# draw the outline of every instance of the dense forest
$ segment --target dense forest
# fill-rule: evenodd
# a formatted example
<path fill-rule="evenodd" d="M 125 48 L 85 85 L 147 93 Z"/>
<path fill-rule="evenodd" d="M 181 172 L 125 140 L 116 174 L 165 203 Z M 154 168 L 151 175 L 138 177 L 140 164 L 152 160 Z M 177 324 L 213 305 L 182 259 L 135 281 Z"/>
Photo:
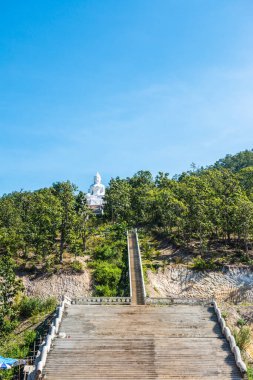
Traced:
<path fill-rule="evenodd" d="M 104 215 L 96 217 L 87 205 L 85 194 L 69 182 L 54 183 L 52 187 L 33 191 L 22 191 L 4 195 L 0 199 L 0 252 L 2 257 L 8 254 L 17 264 L 31 269 L 40 263 L 42 269 L 46 270 L 63 263 L 63 255 L 66 251 L 74 257 L 84 254 L 87 250 L 87 239 L 97 231 L 102 224 L 124 224 L 129 227 L 136 227 L 151 231 L 156 231 L 166 236 L 179 245 L 186 245 L 193 239 L 198 240 L 200 249 L 204 251 L 210 242 L 217 240 L 227 243 L 238 242 L 247 255 L 251 245 L 253 230 L 253 151 L 248 150 L 234 155 L 228 155 L 211 166 L 204 168 L 198 168 L 193 164 L 191 170 L 170 178 L 169 174 L 160 172 L 154 179 L 149 171 L 140 171 L 131 177 L 124 179 L 117 177 L 111 180 L 106 190 Z"/>
<path fill-rule="evenodd" d="M 171 238 L 178 244 L 187 245 L 191 239 L 197 239 L 200 244 L 200 250 L 204 250 L 210 241 L 219 240 L 229 243 L 237 241 L 247 253 L 251 246 L 251 239 L 253 232 L 253 151 L 244 151 L 234 156 L 228 155 L 211 166 L 206 168 L 197 168 L 193 163 L 192 170 L 183 173 L 171 179 L 168 173 L 159 172 L 154 179 L 149 171 L 140 171 L 130 178 L 122 179 L 118 177 L 111 180 L 106 193 L 106 198 L 105 212 L 106 218 L 114 222 L 125 221 L 129 225 L 140 227 L 150 230 L 159 231 Z"/>
<path fill-rule="evenodd" d="M 199 168 L 192 164 L 191 170 L 171 178 L 168 173 L 159 172 L 154 179 L 150 171 L 139 171 L 131 177 L 123 179 L 118 177 L 111 179 L 106 191 L 104 213 L 96 217 L 87 205 L 85 194 L 68 181 L 55 183 L 50 187 L 34 191 L 21 191 L 3 195 L 0 200 L 0 340 L 10 334 L 24 317 L 24 310 L 47 310 L 47 306 L 39 300 L 29 300 L 22 293 L 22 286 L 15 274 L 19 271 L 50 273 L 64 270 L 77 272 L 83 269 L 79 261 L 74 259 L 78 256 L 86 255 L 90 257 L 89 266 L 93 274 L 94 295 L 102 295 L 111 296 L 128 294 L 127 273 L 127 251 L 125 235 L 127 228 L 137 227 L 143 232 L 165 238 L 178 246 L 187 247 L 193 241 L 197 242 L 199 254 L 207 251 L 214 241 L 226 245 L 235 246 L 243 252 L 240 258 L 244 263 L 252 264 L 251 254 L 253 231 L 253 150 L 248 150 L 234 155 L 228 155 L 211 166 Z M 52 309 L 55 304 L 53 300 L 48 300 L 48 310 Z M 63 258 L 67 255 L 73 259 L 68 261 Z M 7 350 L 8 355 L 13 352 Z"/>

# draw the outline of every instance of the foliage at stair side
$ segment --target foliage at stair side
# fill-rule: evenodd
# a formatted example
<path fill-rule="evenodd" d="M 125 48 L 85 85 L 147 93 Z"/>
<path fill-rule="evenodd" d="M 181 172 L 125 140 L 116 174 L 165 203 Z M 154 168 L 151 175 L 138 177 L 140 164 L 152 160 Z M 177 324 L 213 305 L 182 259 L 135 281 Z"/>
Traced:
<path fill-rule="evenodd" d="M 100 238 L 95 248 L 91 254 L 91 261 L 89 265 L 92 270 L 94 286 L 94 295 L 99 296 L 125 296 L 129 295 L 128 265 L 127 250 L 126 228 L 126 224 L 122 223 L 116 223 L 111 225 L 109 224 L 102 226 L 99 231 Z"/>
<path fill-rule="evenodd" d="M 251 339 L 251 330 L 249 326 L 243 326 L 238 329 L 234 329 L 233 332 L 237 346 L 241 349 L 239 350 L 245 351 L 248 346 L 249 346 Z"/>
<path fill-rule="evenodd" d="M 23 288 L 21 282 L 15 275 L 15 263 L 8 253 L 9 252 L 4 252 L 0 259 L 0 356 L 9 357 L 20 359 L 24 358 L 29 355 L 31 343 L 35 340 L 36 336 L 34 329 L 38 323 L 44 319 L 46 315 L 51 313 L 55 309 L 57 301 L 55 299 L 51 298 L 44 300 L 35 297 L 31 298 L 24 296 L 22 292 Z M 15 371 L 15 369 L 11 370 L 0 372 L 0 379 L 5 380 L 12 379 Z"/>

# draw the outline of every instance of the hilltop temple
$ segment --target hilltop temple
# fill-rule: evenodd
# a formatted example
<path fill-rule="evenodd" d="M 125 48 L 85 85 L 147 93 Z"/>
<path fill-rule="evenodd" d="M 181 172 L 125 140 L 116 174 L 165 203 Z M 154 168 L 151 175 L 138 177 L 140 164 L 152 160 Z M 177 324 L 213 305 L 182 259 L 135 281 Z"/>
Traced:
<path fill-rule="evenodd" d="M 95 213 L 102 213 L 102 211 L 104 203 L 103 199 L 105 194 L 105 186 L 102 184 L 101 179 L 101 175 L 97 172 L 95 176 L 94 177 L 94 182 L 90 187 L 86 197 L 87 197 L 87 204 L 93 209 Z"/>

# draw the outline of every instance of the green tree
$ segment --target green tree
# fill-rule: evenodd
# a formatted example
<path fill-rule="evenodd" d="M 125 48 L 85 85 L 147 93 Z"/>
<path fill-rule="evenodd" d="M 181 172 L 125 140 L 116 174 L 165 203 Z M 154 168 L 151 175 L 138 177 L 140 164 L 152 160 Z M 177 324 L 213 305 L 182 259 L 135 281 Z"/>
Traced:
<path fill-rule="evenodd" d="M 70 236 L 71 229 L 74 221 L 75 211 L 75 202 L 76 200 L 75 195 L 75 191 L 77 190 L 76 186 L 67 181 L 68 182 L 59 182 L 53 184 L 53 193 L 59 200 L 61 205 L 60 212 L 60 219 L 61 219 L 59 228 L 60 232 L 60 245 L 59 260 L 61 264 L 63 261 L 63 255 L 64 249 Z"/>
<path fill-rule="evenodd" d="M 94 230 L 95 226 L 95 221 L 96 219 L 94 214 L 90 208 L 88 207 L 85 193 L 81 191 L 77 195 L 75 201 L 75 212 L 71 229 L 70 229 L 68 241 L 69 245 L 70 252 L 74 253 L 75 256 L 86 253 L 87 240 Z"/>
<path fill-rule="evenodd" d="M 253 203 L 245 196 L 240 197 L 240 198 L 237 203 L 236 216 L 237 227 L 238 237 L 243 239 L 244 245 L 244 246 L 246 254 L 248 255 L 248 251 L 249 239 L 250 235 L 253 234 Z"/>
<path fill-rule="evenodd" d="M 0 198 L 0 249 L 11 252 L 14 255 L 20 252 L 24 251 L 25 243 L 25 238 L 23 232 L 23 222 L 21 214 L 21 193 L 16 192 L 11 194 L 5 195 Z"/>
<path fill-rule="evenodd" d="M 179 191 L 180 193 L 180 198 L 187 206 L 187 212 L 185 216 L 184 231 L 184 237 L 187 243 L 189 238 L 195 236 L 199 239 L 200 243 L 200 248 L 202 252 L 205 247 L 212 228 L 212 223 L 209 217 L 209 204 L 211 195 L 211 191 L 210 187 L 208 183 L 204 178 L 200 176 L 191 175 L 183 178 L 183 179 L 180 183 Z"/>
<path fill-rule="evenodd" d="M 14 271 L 15 265 L 9 254 L 6 251 L 5 254 L 0 257 L 0 330 L 3 334 L 10 331 L 13 327 L 13 322 L 15 322 L 15 318 L 14 299 L 18 292 L 23 289 L 22 285 L 19 279 L 17 279 Z"/>
<path fill-rule="evenodd" d="M 43 189 L 34 192 L 30 200 L 29 216 L 28 223 L 30 235 L 30 245 L 33 250 L 35 254 L 40 255 L 44 257 L 49 254 L 56 250 L 56 240 L 58 231 L 60 227 L 61 217 L 61 204 L 59 199 L 54 196 L 51 189 Z"/>
<path fill-rule="evenodd" d="M 234 155 L 230 155 L 230 154 L 226 155 L 225 158 L 223 158 L 217 161 L 214 165 L 214 167 L 219 169 L 222 168 L 230 169 L 231 171 L 236 173 L 237 172 L 244 168 L 251 166 L 253 166 L 253 150 L 245 150 Z"/>
<path fill-rule="evenodd" d="M 111 179 L 109 186 L 106 190 L 105 199 L 105 210 L 104 208 L 106 218 L 107 218 L 113 222 L 127 221 L 131 225 L 131 187 L 127 180 L 120 179 L 119 177 L 114 178 L 116 179 Z"/>
<path fill-rule="evenodd" d="M 223 169 L 218 171 L 217 174 L 216 179 L 213 185 L 216 191 L 217 195 L 221 200 L 220 213 L 221 229 L 225 234 L 229 243 L 231 240 L 231 236 L 236 232 L 237 228 L 237 217 L 236 219 L 237 204 L 243 194 L 243 192 L 240 186 L 239 182 L 234 174 L 230 171 L 226 169 Z"/>
<path fill-rule="evenodd" d="M 148 171 L 139 171 L 131 178 L 127 179 L 131 187 L 131 192 L 130 190 L 131 198 L 132 217 L 132 221 L 134 225 L 145 226 L 149 221 L 149 208 L 148 195 L 149 191 L 155 187 L 155 183 L 153 180 L 152 174 Z"/>
<path fill-rule="evenodd" d="M 181 230 L 183 226 L 183 219 L 185 218 L 187 211 L 187 207 L 183 201 L 177 198 L 177 197 L 171 189 L 163 187 L 164 188 L 155 188 L 151 190 L 148 195 L 149 210 L 148 213 L 150 217 L 149 224 L 151 226 L 155 226 L 163 228 L 164 232 L 168 232 L 171 234 L 175 232 L 179 235 Z"/>
<path fill-rule="evenodd" d="M 253 166 L 249 166 L 240 170 L 238 173 L 238 178 L 240 183 L 242 187 L 245 191 L 246 193 L 251 199 L 253 202 Z"/>

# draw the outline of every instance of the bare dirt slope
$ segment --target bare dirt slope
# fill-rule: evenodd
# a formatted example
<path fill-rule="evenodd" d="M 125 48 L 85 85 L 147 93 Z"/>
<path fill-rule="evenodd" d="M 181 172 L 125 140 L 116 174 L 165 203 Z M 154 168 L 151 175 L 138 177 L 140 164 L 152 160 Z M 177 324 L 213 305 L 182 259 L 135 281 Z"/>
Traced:
<path fill-rule="evenodd" d="M 43 298 L 51 297 L 55 297 L 59 298 L 63 295 L 66 295 L 70 297 L 79 296 L 86 296 L 91 294 L 91 281 L 89 271 L 85 271 L 81 274 L 66 274 L 66 273 L 47 275 L 42 275 L 32 279 L 28 276 L 22 276 L 23 283 L 25 287 L 25 291 L 28 296 L 37 296 Z"/>
<path fill-rule="evenodd" d="M 86 296 L 91 295 L 92 291 L 92 283 L 91 274 L 89 270 L 85 266 L 85 258 L 77 258 L 83 264 L 84 268 L 83 273 L 67 273 L 65 272 L 53 274 L 44 274 L 36 276 L 32 275 L 27 275 L 21 274 L 20 276 L 23 282 L 25 289 L 25 293 L 29 296 L 37 296 L 42 298 L 55 297 L 60 299 L 62 295 L 66 295 L 71 298 L 77 296 Z"/>
<path fill-rule="evenodd" d="M 147 293 L 152 297 L 169 297 L 192 298 L 215 298 L 219 300 L 233 299 L 235 302 L 244 301 L 253 302 L 253 270 L 249 267 L 227 267 L 220 271 L 200 271 L 189 269 L 184 265 L 171 265 L 164 268 L 160 268 L 155 272 L 148 270 L 147 275 L 148 282 L 147 287 Z"/>

